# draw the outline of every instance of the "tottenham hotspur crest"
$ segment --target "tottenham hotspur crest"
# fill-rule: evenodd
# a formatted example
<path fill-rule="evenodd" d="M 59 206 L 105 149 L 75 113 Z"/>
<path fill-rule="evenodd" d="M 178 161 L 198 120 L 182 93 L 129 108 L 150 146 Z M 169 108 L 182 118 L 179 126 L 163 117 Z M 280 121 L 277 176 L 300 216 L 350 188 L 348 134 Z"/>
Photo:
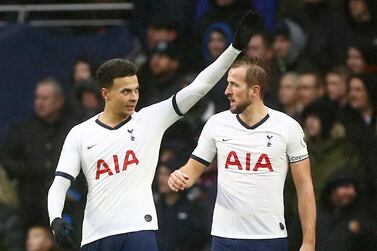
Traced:
<path fill-rule="evenodd" d="M 273 139 L 273 135 L 271 135 L 267 134 L 266 136 L 268 140 L 267 145 L 269 147 L 271 147 L 272 143 L 271 142 L 272 137 Z"/>
<path fill-rule="evenodd" d="M 128 129 L 127 132 L 131 134 L 131 138 L 130 136 L 131 141 L 135 141 L 135 136 L 133 134 L 133 129 Z"/>

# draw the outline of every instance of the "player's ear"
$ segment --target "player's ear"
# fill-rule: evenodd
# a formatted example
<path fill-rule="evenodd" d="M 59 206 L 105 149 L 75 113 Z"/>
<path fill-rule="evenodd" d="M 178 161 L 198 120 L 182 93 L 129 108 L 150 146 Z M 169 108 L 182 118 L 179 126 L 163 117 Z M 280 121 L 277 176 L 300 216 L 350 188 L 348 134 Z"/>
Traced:
<path fill-rule="evenodd" d="M 258 84 L 253 85 L 250 89 L 251 94 L 250 92 L 250 94 L 253 96 L 259 96 L 260 94 L 260 85 Z"/>
<path fill-rule="evenodd" d="M 102 96 L 104 100 L 108 100 L 109 98 L 109 90 L 105 88 L 101 88 L 101 96 Z"/>

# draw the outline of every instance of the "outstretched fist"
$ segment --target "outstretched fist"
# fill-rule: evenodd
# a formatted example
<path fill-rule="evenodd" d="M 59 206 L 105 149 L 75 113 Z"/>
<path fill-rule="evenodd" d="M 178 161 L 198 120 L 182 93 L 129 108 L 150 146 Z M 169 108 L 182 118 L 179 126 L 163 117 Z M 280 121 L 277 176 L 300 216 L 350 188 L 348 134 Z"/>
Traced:
<path fill-rule="evenodd" d="M 264 29 L 264 26 L 262 18 L 260 14 L 256 11 L 251 11 L 251 10 L 246 13 L 238 23 L 236 27 L 236 30 L 234 36 L 233 47 L 239 50 L 243 50 L 247 45 L 250 39 L 255 33 Z"/>

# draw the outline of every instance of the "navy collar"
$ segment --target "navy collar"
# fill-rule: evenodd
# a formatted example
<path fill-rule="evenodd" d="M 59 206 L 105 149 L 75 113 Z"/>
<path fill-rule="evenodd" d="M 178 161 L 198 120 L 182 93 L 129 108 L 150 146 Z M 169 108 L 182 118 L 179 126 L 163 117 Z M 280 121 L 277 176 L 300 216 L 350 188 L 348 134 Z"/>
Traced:
<path fill-rule="evenodd" d="M 131 118 L 131 117 L 130 115 L 127 119 L 121 122 L 117 125 L 115 127 L 111 127 L 107 125 L 102 122 L 97 118 L 95 121 L 96 123 L 102 127 L 106 128 L 104 129 L 112 130 L 116 130 L 118 129 L 127 123 Z"/>
<path fill-rule="evenodd" d="M 247 129 L 255 129 L 261 125 L 270 117 L 268 113 L 262 120 L 261 120 L 255 124 L 251 126 L 250 126 L 243 121 L 240 117 L 238 113 L 236 116 L 236 117 L 240 124 L 243 126 Z"/>

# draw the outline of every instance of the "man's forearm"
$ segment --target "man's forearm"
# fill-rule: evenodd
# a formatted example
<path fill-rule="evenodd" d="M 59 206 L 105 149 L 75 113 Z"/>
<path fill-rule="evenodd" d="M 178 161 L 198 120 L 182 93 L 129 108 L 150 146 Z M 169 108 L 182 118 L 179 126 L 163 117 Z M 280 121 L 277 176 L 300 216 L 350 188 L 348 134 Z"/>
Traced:
<path fill-rule="evenodd" d="M 303 244 L 315 245 L 315 234 L 316 216 L 316 212 L 315 199 L 313 189 L 311 185 L 308 185 L 303 188 L 297 191 L 299 212 L 303 235 Z"/>
<path fill-rule="evenodd" d="M 70 187 L 71 181 L 65 178 L 58 176 L 56 176 L 53 183 L 50 188 L 48 195 L 48 209 L 50 221 L 50 224 L 56 217 L 61 217 L 64 206 L 65 199 L 68 188 Z"/>
<path fill-rule="evenodd" d="M 176 96 L 176 99 L 179 110 L 184 114 L 207 93 L 212 89 L 215 85 L 227 71 L 237 57 L 240 51 L 236 49 L 231 46 L 229 46 L 219 57 L 218 59 L 202 71 L 191 84 L 179 91 Z"/>

